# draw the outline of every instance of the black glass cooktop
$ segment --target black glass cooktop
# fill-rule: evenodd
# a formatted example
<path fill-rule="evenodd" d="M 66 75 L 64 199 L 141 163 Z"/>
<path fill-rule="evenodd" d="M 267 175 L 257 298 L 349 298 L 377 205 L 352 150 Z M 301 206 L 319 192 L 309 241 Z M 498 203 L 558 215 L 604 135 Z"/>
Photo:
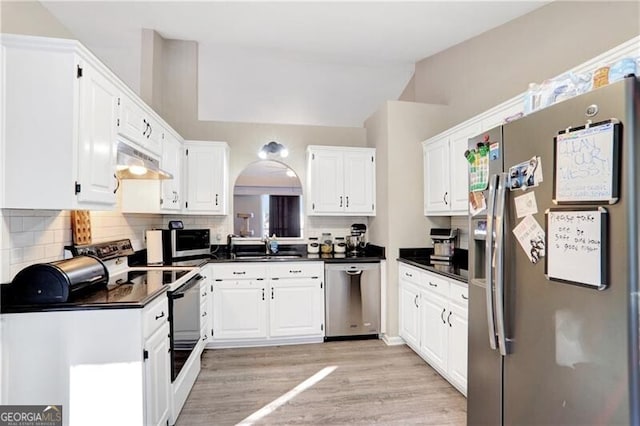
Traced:
<path fill-rule="evenodd" d="M 163 286 L 175 282 L 190 271 L 178 270 L 174 271 L 160 270 L 145 270 L 143 271 L 128 271 L 112 276 L 105 287 L 94 288 L 87 292 L 73 297 L 68 301 L 71 303 L 93 304 L 110 303 L 125 303 L 129 302 L 136 303 L 140 302 L 156 292 Z"/>

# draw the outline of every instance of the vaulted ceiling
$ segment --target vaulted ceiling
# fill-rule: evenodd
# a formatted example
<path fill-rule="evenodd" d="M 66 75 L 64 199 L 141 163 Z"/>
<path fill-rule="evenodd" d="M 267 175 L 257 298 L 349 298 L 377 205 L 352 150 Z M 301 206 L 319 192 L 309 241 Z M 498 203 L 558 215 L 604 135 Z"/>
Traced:
<path fill-rule="evenodd" d="M 548 1 L 476 1 L 307 2 L 173 1 L 42 1 L 45 7 L 137 92 L 140 86 L 141 29 L 153 29 L 167 39 L 194 40 L 199 43 L 199 116 L 202 120 L 299 124 L 360 127 L 365 119 L 385 101 L 398 98 L 413 75 L 415 62 L 516 18 L 544 5 Z"/>

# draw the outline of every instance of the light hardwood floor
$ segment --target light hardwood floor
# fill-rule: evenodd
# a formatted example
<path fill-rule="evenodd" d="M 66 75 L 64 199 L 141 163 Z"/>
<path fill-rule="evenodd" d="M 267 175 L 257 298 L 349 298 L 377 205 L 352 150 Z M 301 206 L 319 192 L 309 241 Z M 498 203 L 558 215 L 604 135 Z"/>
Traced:
<path fill-rule="evenodd" d="M 406 346 L 386 346 L 381 340 L 359 340 L 303 345 L 256 348 L 206 350 L 202 357 L 202 370 L 176 423 L 181 426 L 202 425 L 233 425 L 270 403 L 325 367 L 338 366 L 331 374 L 254 424 L 305 425 L 389 424 L 466 425 L 466 399 L 411 350 Z"/>

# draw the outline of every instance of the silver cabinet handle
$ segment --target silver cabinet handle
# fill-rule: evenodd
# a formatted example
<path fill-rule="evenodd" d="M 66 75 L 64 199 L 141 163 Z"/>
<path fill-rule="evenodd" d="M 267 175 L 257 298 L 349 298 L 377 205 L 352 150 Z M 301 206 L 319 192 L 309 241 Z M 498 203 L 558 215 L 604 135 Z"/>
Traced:
<path fill-rule="evenodd" d="M 274 289 L 272 286 L 271 291 L 271 298 L 273 301 L 274 297 Z"/>
<path fill-rule="evenodd" d="M 205 312 L 207 311 L 203 312 L 201 316 L 203 317 L 207 316 L 207 312 Z"/>
<path fill-rule="evenodd" d="M 405 272 L 405 276 L 409 277 L 413 277 L 413 275 L 409 273 Z"/>
<path fill-rule="evenodd" d="M 164 317 L 165 315 L 164 311 L 162 311 L 160 315 L 156 315 L 155 318 L 157 320 Z"/>
<path fill-rule="evenodd" d="M 494 221 L 496 194 L 498 176 L 493 174 L 490 178 L 489 185 L 487 205 L 487 230 L 485 242 L 485 250 L 486 300 L 487 316 L 489 339 L 491 349 L 496 350 L 497 346 L 495 325 L 494 318 L 493 274 L 494 226 Z"/>
<path fill-rule="evenodd" d="M 451 326 L 452 328 L 452 325 L 450 321 L 451 315 L 452 315 L 452 311 L 450 311 L 448 316 L 447 317 L 447 322 L 450 328 Z"/>
<path fill-rule="evenodd" d="M 467 300 L 468 300 L 468 297 L 463 294 L 461 296 L 462 299 Z"/>
<path fill-rule="evenodd" d="M 295 274 L 300 273 L 302 273 L 302 270 L 289 270 L 289 273 Z"/>
<path fill-rule="evenodd" d="M 433 283 L 429 281 L 429 285 L 433 287 L 438 287 L 438 285 Z"/>
<path fill-rule="evenodd" d="M 447 204 L 448 206 L 448 199 L 447 201 L 448 192 L 445 192 L 443 196 L 443 200 L 446 206 Z"/>
<path fill-rule="evenodd" d="M 339 207 L 343 207 L 343 196 L 338 197 L 340 198 Z"/>
<path fill-rule="evenodd" d="M 218 206 L 219 204 L 218 200 L 219 196 L 220 195 L 216 193 L 215 198 L 215 205 Z"/>
<path fill-rule="evenodd" d="M 246 273 L 246 271 L 237 272 L 235 271 L 232 273 L 235 275 L 245 275 Z"/>
<path fill-rule="evenodd" d="M 419 306 L 417 302 L 419 295 L 416 294 L 414 300 L 414 305 L 417 307 L 415 308 L 419 308 Z"/>
<path fill-rule="evenodd" d="M 441 319 L 444 325 L 445 324 L 446 324 L 445 320 L 444 319 L 444 313 L 446 312 L 446 308 L 443 308 L 443 310 L 441 314 Z"/>
<path fill-rule="evenodd" d="M 349 196 L 346 196 L 346 206 L 348 209 L 349 205 Z"/>
<path fill-rule="evenodd" d="M 264 302 L 265 298 L 265 290 L 266 289 L 262 288 L 262 299 Z"/>

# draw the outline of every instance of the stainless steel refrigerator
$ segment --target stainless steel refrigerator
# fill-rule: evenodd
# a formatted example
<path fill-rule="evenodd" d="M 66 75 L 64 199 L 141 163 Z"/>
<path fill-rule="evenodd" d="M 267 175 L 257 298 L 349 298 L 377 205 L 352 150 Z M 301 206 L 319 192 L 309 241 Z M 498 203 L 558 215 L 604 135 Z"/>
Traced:
<path fill-rule="evenodd" d="M 470 184 L 469 257 L 468 425 L 640 425 L 638 284 L 640 273 L 640 86 L 634 76 L 564 101 L 470 139 L 467 157 L 472 171 Z M 605 196 L 594 190 L 578 172 L 590 169 L 585 164 L 599 161 L 604 156 L 607 164 L 599 164 L 611 189 Z M 558 227 L 554 220 L 577 218 L 584 209 L 596 221 L 588 241 L 572 234 L 582 232 L 577 226 Z M 513 231 L 524 220 L 537 222 L 543 233 L 543 242 L 528 238 L 523 245 Z M 586 134 L 589 129 L 600 131 L 590 153 L 578 145 L 592 141 L 586 136 L 572 148 L 575 152 L 560 151 L 566 136 Z M 563 165 L 568 154 L 573 156 L 567 172 Z M 586 254 L 573 254 L 573 243 Z M 603 147 L 611 148 L 606 156 L 598 154 Z M 599 244 L 588 252 L 586 244 L 595 242 Z M 536 171 L 525 168 L 534 159 Z M 614 125 L 607 132 L 601 131 L 608 122 Z M 572 212 L 564 216 L 562 209 Z"/>

